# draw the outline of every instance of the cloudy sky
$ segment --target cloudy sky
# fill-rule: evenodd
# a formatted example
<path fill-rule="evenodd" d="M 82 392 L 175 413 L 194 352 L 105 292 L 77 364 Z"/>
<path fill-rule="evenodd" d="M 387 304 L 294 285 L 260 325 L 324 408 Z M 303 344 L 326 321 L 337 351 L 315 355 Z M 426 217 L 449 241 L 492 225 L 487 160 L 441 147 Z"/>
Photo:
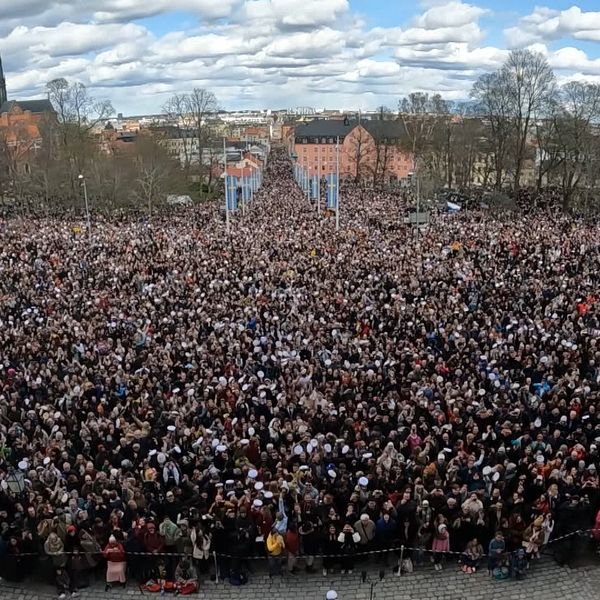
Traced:
<path fill-rule="evenodd" d="M 458 0 L 0 0 L 0 45 L 10 98 L 30 98 L 42 96 L 46 82 L 59 76 L 85 83 L 97 97 L 110 99 L 118 112 L 133 114 L 157 112 L 171 94 L 202 86 L 213 91 L 224 108 L 285 108 L 301 106 L 353 109 L 373 108 L 383 104 L 395 108 L 398 98 L 411 91 L 439 92 L 449 99 L 465 99 L 474 77 L 498 66 L 511 48 L 532 47 L 546 54 L 559 79 L 582 78 L 600 80 L 600 0 Z"/>

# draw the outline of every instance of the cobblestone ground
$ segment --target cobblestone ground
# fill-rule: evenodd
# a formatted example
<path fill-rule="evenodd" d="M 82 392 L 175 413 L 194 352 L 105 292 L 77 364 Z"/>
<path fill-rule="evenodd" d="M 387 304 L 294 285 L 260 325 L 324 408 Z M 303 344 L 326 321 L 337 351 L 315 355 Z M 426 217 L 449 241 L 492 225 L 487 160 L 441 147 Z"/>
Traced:
<path fill-rule="evenodd" d="M 512 580 L 499 582 L 491 579 L 485 571 L 467 576 L 449 564 L 444 571 L 437 572 L 429 567 L 401 577 L 389 573 L 383 581 L 378 582 L 373 591 L 373 600 L 502 600 L 600 600 L 600 565 L 576 569 L 558 566 L 552 559 L 546 558 L 533 565 L 525 580 L 519 582 Z M 328 589 L 336 589 L 339 600 L 371 600 L 369 583 L 361 583 L 360 574 L 355 571 L 353 575 L 334 575 L 326 578 L 321 575 L 298 575 L 270 580 L 266 575 L 258 574 L 251 575 L 250 582 L 242 587 L 233 587 L 227 583 L 205 582 L 198 594 L 189 598 L 199 600 L 324 600 Z M 47 600 L 56 599 L 56 594 L 50 586 L 32 583 L 18 587 L 4 583 L 0 585 L 0 600 Z M 105 592 L 102 585 L 98 584 L 79 593 L 80 600 L 125 600 L 146 597 L 161 598 L 158 594 L 143 594 L 136 588 Z M 377 579 L 376 572 L 372 569 L 369 575 Z"/>

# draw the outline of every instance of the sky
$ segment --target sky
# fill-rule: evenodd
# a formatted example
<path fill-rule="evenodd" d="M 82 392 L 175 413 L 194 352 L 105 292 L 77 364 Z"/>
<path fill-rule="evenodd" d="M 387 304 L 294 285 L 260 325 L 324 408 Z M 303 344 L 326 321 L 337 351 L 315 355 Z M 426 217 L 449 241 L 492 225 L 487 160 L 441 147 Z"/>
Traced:
<path fill-rule="evenodd" d="M 399 98 L 413 91 L 440 93 L 449 100 L 467 100 L 472 83 L 481 73 L 498 68 L 511 49 L 528 47 L 545 54 L 560 82 L 581 78 L 600 83 L 600 0 L 477 0 L 275 0 L 0 0 L 0 49 L 10 98 L 25 99 L 43 97 L 46 82 L 61 77 L 86 84 L 94 98 L 111 100 L 116 112 L 132 115 L 157 113 L 171 95 L 199 87 L 213 91 L 224 110 L 307 107 L 365 111 L 383 105 L 396 109 Z"/>

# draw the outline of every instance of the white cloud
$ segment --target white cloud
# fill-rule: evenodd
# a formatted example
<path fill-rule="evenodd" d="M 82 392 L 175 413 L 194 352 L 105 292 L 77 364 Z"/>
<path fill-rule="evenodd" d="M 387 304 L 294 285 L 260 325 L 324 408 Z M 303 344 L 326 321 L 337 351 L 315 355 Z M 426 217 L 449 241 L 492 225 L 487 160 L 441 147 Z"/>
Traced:
<path fill-rule="evenodd" d="M 425 29 L 430 29 L 454 27 L 458 27 L 476 22 L 481 17 L 489 13 L 486 9 L 457 1 L 452 1 L 429 9 L 424 14 L 417 18 L 416 23 L 417 26 Z"/>
<path fill-rule="evenodd" d="M 600 12 L 588 11 L 583 11 L 577 6 L 573 6 L 568 9 L 561 11 L 546 7 L 536 7 L 532 13 L 522 18 L 515 27 L 508 28 L 505 33 L 509 47 L 522 47 L 538 41 L 551 41 L 566 38 L 585 41 L 600 41 Z"/>
<path fill-rule="evenodd" d="M 0 45 L 11 96 L 32 97 L 43 95 L 46 82 L 59 76 L 83 82 L 95 96 L 110 98 L 118 111 L 132 113 L 157 112 L 170 94 L 187 91 L 196 86 L 214 90 L 222 105 L 230 107 L 306 105 L 366 108 L 386 104 L 394 106 L 399 97 L 413 91 L 439 92 L 450 99 L 466 98 L 474 79 L 484 71 L 498 68 L 508 51 L 489 44 L 479 21 L 491 13 L 477 5 L 456 0 L 422 0 L 414 5 L 420 14 L 404 22 L 370 29 L 367 15 L 357 15 L 352 9 L 352 0 L 22 0 L 12 3 L 0 0 Z M 568 34 L 572 38 L 591 39 L 600 29 L 595 19 L 600 13 L 584 13 L 576 7 L 566 11 L 538 8 L 518 22 L 513 36 L 522 45 L 531 45 L 544 53 L 561 78 L 600 75 L 598 60 L 585 54 L 574 42 L 550 51 L 545 43 Z M 166 20 L 136 21 L 137 18 L 167 15 Z M 165 33 L 163 24 L 173 22 L 181 24 Z M 150 30 L 157 23 L 161 29 Z"/>

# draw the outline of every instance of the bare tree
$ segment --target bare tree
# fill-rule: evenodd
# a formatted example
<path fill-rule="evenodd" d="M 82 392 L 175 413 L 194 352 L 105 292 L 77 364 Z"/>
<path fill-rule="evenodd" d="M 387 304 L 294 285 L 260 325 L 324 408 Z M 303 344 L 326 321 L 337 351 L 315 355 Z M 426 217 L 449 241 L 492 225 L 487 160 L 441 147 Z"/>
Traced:
<path fill-rule="evenodd" d="M 136 151 L 134 159 L 136 170 L 135 190 L 134 194 L 147 208 L 149 215 L 167 194 L 179 192 L 178 186 L 182 185 L 182 178 L 177 176 L 180 172 L 178 166 L 159 139 L 154 136 L 142 135 L 136 141 Z"/>
<path fill-rule="evenodd" d="M 502 186 L 507 164 L 507 157 L 511 135 L 511 128 L 510 117 L 511 113 L 510 98 L 505 74 L 499 71 L 482 75 L 475 83 L 470 94 L 476 104 L 476 111 L 484 121 L 487 130 L 486 134 L 492 154 L 495 174 L 494 186 L 499 190 Z"/>
<path fill-rule="evenodd" d="M 349 158 L 351 163 L 352 175 L 353 179 L 357 183 L 361 181 L 366 171 L 366 161 L 371 155 L 371 151 L 372 139 L 364 128 L 360 125 L 350 134 L 350 140 L 351 148 L 349 154 Z"/>
<path fill-rule="evenodd" d="M 514 189 L 519 190 L 523 166 L 526 155 L 528 142 L 534 120 L 543 116 L 542 111 L 548 104 L 549 99 L 555 91 L 555 76 L 545 57 L 540 53 L 529 50 L 513 50 L 501 69 L 501 81 L 506 87 L 506 93 L 509 103 L 509 113 L 513 128 L 515 143 L 515 158 Z"/>
<path fill-rule="evenodd" d="M 560 90 L 560 111 L 555 124 L 559 149 L 561 157 L 559 168 L 564 207 L 568 208 L 581 183 L 585 181 L 586 177 L 589 173 L 588 164 L 597 163 L 598 143 L 598 136 L 594 129 L 600 117 L 600 85 L 580 82 L 571 82 L 564 85 Z"/>
<path fill-rule="evenodd" d="M 73 195 L 78 195 L 78 176 L 98 151 L 97 147 L 91 139 L 91 132 L 99 124 L 109 118 L 114 111 L 111 103 L 107 100 L 99 100 L 89 95 L 86 87 L 78 82 L 69 82 L 63 78 L 50 81 L 47 85 L 48 97 L 56 112 L 57 134 L 60 144 L 61 158 L 64 162 L 65 173 L 69 173 Z"/>
<path fill-rule="evenodd" d="M 186 176 L 190 176 L 190 169 L 192 165 L 197 165 L 199 177 L 202 181 L 208 172 L 210 179 L 210 165 L 205 165 L 205 151 L 214 136 L 214 129 L 211 120 L 219 109 L 217 99 L 213 92 L 202 88 L 195 88 L 191 93 L 172 96 L 164 106 L 164 110 L 176 124 L 175 127 L 181 136 L 183 166 Z"/>

